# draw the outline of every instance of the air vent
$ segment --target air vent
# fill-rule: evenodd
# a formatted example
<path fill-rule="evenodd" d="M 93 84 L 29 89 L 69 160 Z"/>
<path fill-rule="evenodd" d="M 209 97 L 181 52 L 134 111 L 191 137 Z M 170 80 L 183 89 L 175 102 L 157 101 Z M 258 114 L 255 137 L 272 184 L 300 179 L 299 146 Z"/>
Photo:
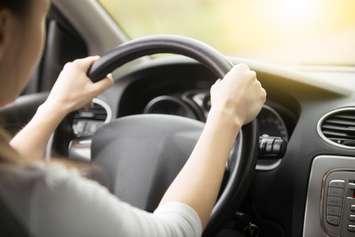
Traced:
<path fill-rule="evenodd" d="M 99 121 L 104 122 L 109 122 L 111 119 L 111 110 L 109 106 L 103 101 L 98 99 L 94 99 L 93 101 L 93 105 L 87 110 L 81 110 L 74 114 L 74 119 L 83 119 Z"/>
<path fill-rule="evenodd" d="M 355 108 L 342 108 L 344 109 L 339 109 L 331 112 L 327 114 L 319 121 L 318 128 L 318 132 L 321 137 L 327 142 L 336 146 L 349 149 L 355 149 Z"/>
<path fill-rule="evenodd" d="M 74 134 L 78 137 L 88 137 L 94 134 L 104 123 L 109 123 L 112 119 L 112 112 L 108 104 L 100 99 L 94 99 L 92 105 L 89 109 L 77 111 L 74 116 L 72 127 Z"/>

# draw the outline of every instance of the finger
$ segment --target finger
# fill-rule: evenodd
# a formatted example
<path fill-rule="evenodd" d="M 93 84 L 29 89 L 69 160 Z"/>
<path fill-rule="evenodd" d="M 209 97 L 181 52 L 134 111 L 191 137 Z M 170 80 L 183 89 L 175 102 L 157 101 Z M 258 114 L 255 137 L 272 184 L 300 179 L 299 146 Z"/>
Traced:
<path fill-rule="evenodd" d="M 218 81 L 217 79 L 213 85 L 218 85 L 221 81 L 221 79 L 218 79 Z"/>
<path fill-rule="evenodd" d="M 217 79 L 213 85 L 212 85 L 210 89 L 213 90 L 220 84 L 221 80 L 222 79 L 218 79 L 218 81 Z"/>
<path fill-rule="evenodd" d="M 87 70 L 91 67 L 93 63 L 95 63 L 99 58 L 100 60 L 100 56 L 91 56 L 89 57 L 75 60 L 73 63 L 77 64 L 86 71 Z"/>
<path fill-rule="evenodd" d="M 99 95 L 100 94 L 112 86 L 114 83 L 113 79 L 111 74 L 109 74 L 106 78 L 99 81 L 94 84 L 93 83 L 93 88 L 95 96 Z"/>
<path fill-rule="evenodd" d="M 255 83 L 258 88 L 262 88 L 262 86 L 260 82 L 261 81 L 256 80 Z"/>
<path fill-rule="evenodd" d="M 243 63 L 237 65 L 236 64 L 235 69 L 243 71 L 249 71 L 250 70 L 249 66 Z"/>
<path fill-rule="evenodd" d="M 249 72 L 249 67 L 245 64 L 239 64 L 235 66 L 226 74 L 225 79 L 232 78 L 234 78 L 242 72 L 243 73 Z"/>
<path fill-rule="evenodd" d="M 254 79 L 255 78 L 256 80 L 257 76 L 257 75 L 255 71 L 250 70 L 250 71 L 247 72 L 250 77 Z"/>
<path fill-rule="evenodd" d="M 261 88 L 261 99 L 263 102 L 264 104 L 267 98 L 267 93 L 265 89 L 263 88 Z"/>
<path fill-rule="evenodd" d="M 113 83 L 114 81 L 113 76 L 110 72 L 107 76 L 107 78 L 111 79 Z"/>
<path fill-rule="evenodd" d="M 75 60 L 71 63 L 78 63 L 80 64 L 84 62 L 85 63 L 86 61 L 90 61 L 94 59 L 94 60 L 100 57 L 101 56 L 88 56 L 90 57 L 80 58 Z"/>

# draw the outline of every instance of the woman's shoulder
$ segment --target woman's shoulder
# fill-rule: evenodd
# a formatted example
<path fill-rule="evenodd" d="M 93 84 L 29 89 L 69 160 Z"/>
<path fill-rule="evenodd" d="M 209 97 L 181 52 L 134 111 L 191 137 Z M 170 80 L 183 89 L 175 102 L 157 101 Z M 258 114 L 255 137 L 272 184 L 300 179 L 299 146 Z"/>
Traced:
<path fill-rule="evenodd" d="M 55 163 L 36 163 L 33 168 L 37 169 L 37 171 L 41 173 L 41 177 L 37 181 L 34 190 L 36 194 L 45 195 L 55 195 L 63 197 L 67 195 L 73 196 L 74 195 L 80 195 L 84 193 L 98 191 L 102 191 L 107 192 L 106 188 L 101 185 L 96 181 L 89 179 L 85 177 L 80 173 L 78 169 L 73 168 L 69 168 L 61 164 Z"/>

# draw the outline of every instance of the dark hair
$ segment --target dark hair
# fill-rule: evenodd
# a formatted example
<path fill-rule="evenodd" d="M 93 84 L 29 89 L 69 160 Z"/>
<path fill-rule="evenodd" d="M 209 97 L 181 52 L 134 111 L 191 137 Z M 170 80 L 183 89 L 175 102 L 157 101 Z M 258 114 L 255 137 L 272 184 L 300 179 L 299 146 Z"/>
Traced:
<path fill-rule="evenodd" d="M 8 8 L 16 14 L 21 14 L 25 13 L 29 5 L 32 0 L 0 0 L 0 7 Z"/>

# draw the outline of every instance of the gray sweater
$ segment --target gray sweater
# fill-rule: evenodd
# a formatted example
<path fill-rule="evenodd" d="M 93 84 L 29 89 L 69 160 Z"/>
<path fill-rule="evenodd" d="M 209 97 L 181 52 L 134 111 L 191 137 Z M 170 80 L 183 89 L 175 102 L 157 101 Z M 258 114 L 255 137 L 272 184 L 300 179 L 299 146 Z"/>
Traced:
<path fill-rule="evenodd" d="M 153 214 L 140 210 L 121 201 L 110 193 L 107 189 L 95 182 L 82 177 L 78 172 L 66 169 L 59 165 L 46 165 L 42 163 L 35 163 L 32 167 L 11 169 L 5 169 L 0 172 L 0 193 L 2 199 L 29 230 L 33 237 L 68 237 L 72 236 L 95 237 L 103 237 L 107 236 L 118 237 L 199 237 L 202 233 L 202 224 L 197 214 L 192 208 L 185 204 L 176 202 L 168 203 L 158 208 Z"/>

